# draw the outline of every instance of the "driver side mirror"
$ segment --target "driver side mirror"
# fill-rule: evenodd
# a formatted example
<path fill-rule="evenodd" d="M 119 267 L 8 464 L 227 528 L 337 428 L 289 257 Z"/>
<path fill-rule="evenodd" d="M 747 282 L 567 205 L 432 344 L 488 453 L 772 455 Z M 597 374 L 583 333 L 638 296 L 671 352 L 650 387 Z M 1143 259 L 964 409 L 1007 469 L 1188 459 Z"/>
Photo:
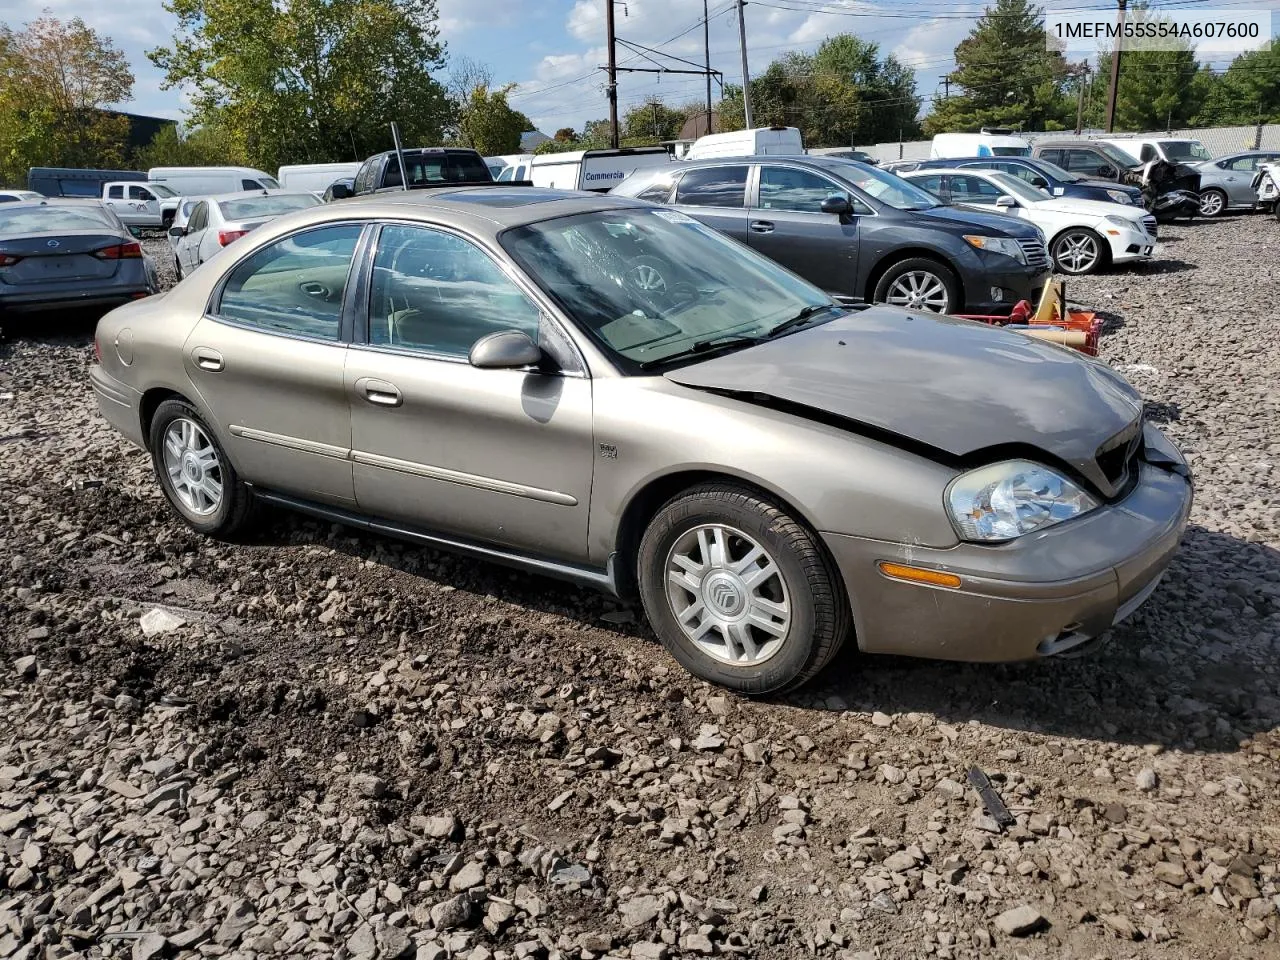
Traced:
<path fill-rule="evenodd" d="M 1017 202 L 1015 198 L 1009 195 L 1002 195 L 996 198 L 995 204 L 997 207 L 1004 208 L 1012 208 L 1017 206 Z"/>
<path fill-rule="evenodd" d="M 186 235 L 188 229 L 184 226 L 179 226 L 175 225 L 170 227 L 167 234 L 171 237 L 177 238 Z"/>
<path fill-rule="evenodd" d="M 526 333 L 516 330 L 504 330 L 486 335 L 475 342 L 469 353 L 469 363 L 474 367 L 482 369 L 511 369 L 527 367 L 540 363 L 543 357 L 543 351 Z"/>
<path fill-rule="evenodd" d="M 1042 190 L 1047 190 L 1049 186 L 1048 181 L 1042 177 L 1037 176 L 1030 181 L 1033 186 Z"/>
<path fill-rule="evenodd" d="M 338 200 L 350 198 L 353 194 L 352 189 L 345 184 L 335 183 L 329 188 L 331 196 L 333 200 Z"/>
<path fill-rule="evenodd" d="M 1097 171 L 1100 176 L 1110 179 L 1115 178 L 1117 171 L 1110 165 L 1104 164 L 1099 167 Z"/>
<path fill-rule="evenodd" d="M 842 216 L 851 214 L 853 209 L 851 203 L 848 198 L 837 194 L 829 196 L 822 201 L 820 208 L 823 214 Z"/>

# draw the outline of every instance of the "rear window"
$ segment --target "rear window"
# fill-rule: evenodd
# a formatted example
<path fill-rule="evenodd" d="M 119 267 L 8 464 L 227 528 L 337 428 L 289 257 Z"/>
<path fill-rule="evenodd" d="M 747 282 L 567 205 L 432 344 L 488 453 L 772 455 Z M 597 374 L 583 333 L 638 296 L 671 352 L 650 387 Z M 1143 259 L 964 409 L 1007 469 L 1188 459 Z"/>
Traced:
<path fill-rule="evenodd" d="M 1001 146 L 996 146 L 991 148 L 993 155 L 998 156 L 1026 157 L 1031 155 L 1031 149 L 1027 147 Z"/>
<path fill-rule="evenodd" d="M 321 202 L 318 198 L 311 194 L 254 197 L 237 200 L 219 201 L 218 205 L 225 220 L 232 221 L 281 215 L 285 213 L 317 205 Z"/>
<path fill-rule="evenodd" d="M 1161 145 L 1169 162 L 1197 162 L 1211 159 L 1211 154 L 1199 141 L 1162 141 Z"/>
<path fill-rule="evenodd" d="M 0 234 L 15 234 L 54 233 L 109 229 L 117 232 L 119 228 L 105 211 L 92 207 L 25 207 L 0 211 Z"/>
<path fill-rule="evenodd" d="M 404 162 L 409 186 L 446 182 L 471 181 L 493 181 L 492 175 L 481 157 L 475 154 L 419 154 L 405 153 Z M 400 168 L 396 158 L 393 154 L 388 160 L 383 186 L 401 186 Z"/>

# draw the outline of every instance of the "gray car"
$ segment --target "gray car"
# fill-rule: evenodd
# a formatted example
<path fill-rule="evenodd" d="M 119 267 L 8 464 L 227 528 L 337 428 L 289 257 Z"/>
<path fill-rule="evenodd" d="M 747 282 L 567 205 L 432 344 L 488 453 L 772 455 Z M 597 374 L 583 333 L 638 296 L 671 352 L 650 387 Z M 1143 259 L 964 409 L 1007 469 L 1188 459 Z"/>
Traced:
<path fill-rule="evenodd" d="M 42 199 L 11 202 L 0 206 L 0 312 L 19 313 L 117 304 L 153 294 L 158 289 L 155 264 L 144 253 L 138 240 L 113 212 L 96 199 Z"/>
<path fill-rule="evenodd" d="M 1177 546 L 1192 500 L 1185 461 L 1144 414 L 1141 396 L 1107 365 L 1009 330 L 888 306 L 848 309 L 785 269 L 677 211 L 623 198 L 498 185 L 379 194 L 283 216 L 233 244 L 168 294 L 114 311 L 100 322 L 90 380 L 106 419 L 150 455 L 164 496 L 190 528 L 218 538 L 251 533 L 256 501 L 284 505 L 338 522 L 640 598 L 656 633 L 674 657 L 695 675 L 749 694 L 784 690 L 817 674 L 849 640 L 865 651 L 972 660 L 1026 659 L 1082 650 L 1149 597 Z M 640 265 L 662 272 L 664 288 L 646 285 Z"/>
<path fill-rule="evenodd" d="M 1257 195 L 1252 183 L 1260 164 L 1280 161 L 1280 151 L 1247 151 L 1196 164 L 1196 168 L 1200 175 L 1200 212 L 1202 216 L 1213 217 L 1233 209 L 1252 210 L 1257 204 Z"/>

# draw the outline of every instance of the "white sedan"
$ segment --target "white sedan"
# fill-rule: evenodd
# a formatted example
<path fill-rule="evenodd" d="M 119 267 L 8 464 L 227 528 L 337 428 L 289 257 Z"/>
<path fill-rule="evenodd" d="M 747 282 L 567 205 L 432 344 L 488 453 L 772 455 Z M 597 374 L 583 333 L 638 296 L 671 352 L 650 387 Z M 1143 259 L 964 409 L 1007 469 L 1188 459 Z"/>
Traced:
<path fill-rule="evenodd" d="M 1058 270 L 1067 275 L 1087 275 L 1106 265 L 1151 259 L 1156 243 L 1156 221 L 1141 207 L 1091 200 L 1051 196 L 1018 178 L 1001 172 L 965 168 L 961 169 L 927 169 L 899 174 L 904 178 L 940 197 L 945 202 L 1018 217 L 1038 227 L 1048 240 L 1048 248 Z"/>
<path fill-rule="evenodd" d="M 191 209 L 185 223 L 176 223 L 170 228 L 169 235 L 174 248 L 177 274 L 182 279 L 225 247 L 257 227 L 283 214 L 321 204 L 320 199 L 314 193 L 260 190 L 197 199 Z"/>

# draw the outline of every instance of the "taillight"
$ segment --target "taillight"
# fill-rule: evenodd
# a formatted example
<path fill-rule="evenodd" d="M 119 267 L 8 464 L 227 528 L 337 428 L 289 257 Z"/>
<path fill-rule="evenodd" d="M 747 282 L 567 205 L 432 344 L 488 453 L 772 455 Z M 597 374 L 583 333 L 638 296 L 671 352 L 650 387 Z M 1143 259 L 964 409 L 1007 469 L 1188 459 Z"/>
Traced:
<path fill-rule="evenodd" d="M 12 266 L 20 262 L 22 258 L 15 256 L 0 254 L 0 267 L 5 267 Z"/>
<path fill-rule="evenodd" d="M 106 247 L 92 253 L 96 258 L 104 260 L 115 260 L 139 258 L 143 256 L 141 244 L 136 241 Z"/>
<path fill-rule="evenodd" d="M 247 234 L 248 230 L 231 230 L 229 231 L 219 231 L 218 236 L 219 245 L 224 247 Z"/>
<path fill-rule="evenodd" d="M 100 365 L 102 362 L 102 356 L 101 343 L 95 335 L 94 342 L 94 347 L 96 359 Z"/>

